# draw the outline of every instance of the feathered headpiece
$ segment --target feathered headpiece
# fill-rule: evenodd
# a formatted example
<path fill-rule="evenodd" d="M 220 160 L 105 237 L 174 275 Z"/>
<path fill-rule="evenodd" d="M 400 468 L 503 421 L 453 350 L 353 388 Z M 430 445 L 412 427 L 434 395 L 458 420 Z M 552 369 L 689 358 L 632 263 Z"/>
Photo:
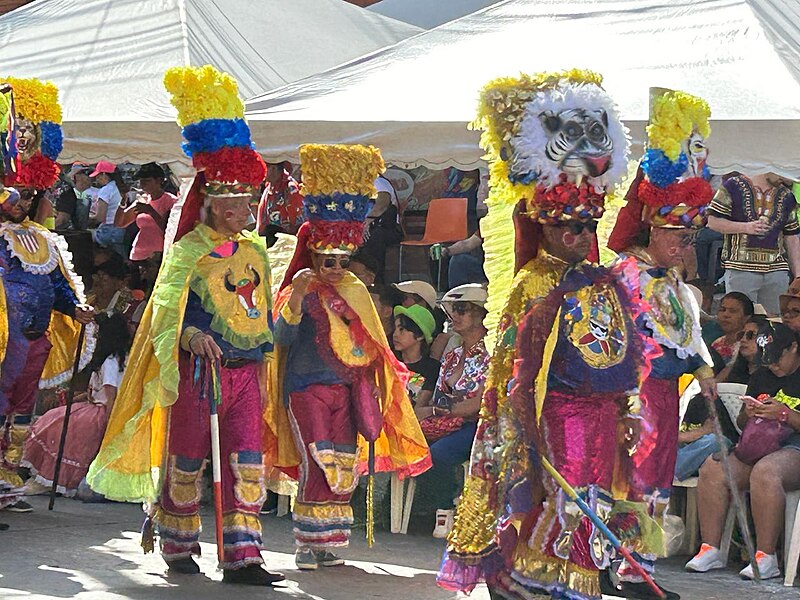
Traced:
<path fill-rule="evenodd" d="M 56 183 L 60 170 L 56 161 L 63 147 L 63 135 L 61 127 L 62 115 L 56 86 L 49 82 L 32 79 L 5 78 L 0 80 L 0 150 L 3 156 L 3 179 L 5 184 L 42 190 L 49 188 Z"/>
<path fill-rule="evenodd" d="M 702 99 L 683 92 L 651 87 L 650 94 L 650 122 L 647 127 L 648 147 L 641 164 L 644 178 L 639 184 L 638 197 L 646 208 L 643 217 L 650 225 L 660 227 L 703 228 L 706 222 L 706 209 L 713 196 L 713 190 L 708 182 L 710 175 L 706 162 L 707 152 L 705 141 L 710 133 L 709 121 L 710 111 L 708 104 Z"/>
<path fill-rule="evenodd" d="M 627 132 L 610 97 L 601 87 L 602 77 L 593 71 L 574 70 L 496 79 L 482 88 L 477 117 L 470 127 L 483 130 L 480 141 L 490 165 L 489 213 L 481 222 L 486 258 L 485 268 L 490 282 L 486 327 L 493 332 L 511 286 L 515 271 L 537 253 L 540 224 L 554 224 L 569 220 L 591 220 L 603 215 L 605 192 L 625 174 L 630 143 Z M 512 219 L 516 222 L 516 240 Z"/>
<path fill-rule="evenodd" d="M 371 206 L 371 200 L 377 193 L 373 182 L 386 169 L 378 148 L 356 145 L 325 145 L 309 144 L 301 146 L 299 150 L 302 178 L 305 217 L 310 226 L 307 247 L 317 253 L 353 253 L 362 244 L 364 223 Z"/>
<path fill-rule="evenodd" d="M 650 227 L 681 228 L 703 228 L 707 220 L 707 207 L 713 196 L 713 190 L 708 182 L 710 175 L 706 162 L 707 152 L 705 140 L 710 133 L 709 121 L 710 108 L 704 100 L 686 93 L 659 88 L 650 88 L 650 121 L 647 127 L 648 146 L 636 176 L 626 195 L 626 204 L 620 211 L 608 241 L 608 248 L 616 252 L 621 252 L 636 244 L 642 229 Z"/>
<path fill-rule="evenodd" d="M 266 164 L 254 149 L 249 128 L 244 119 L 244 105 L 238 94 L 238 86 L 235 79 L 209 65 L 201 67 L 175 67 L 167 70 L 164 76 L 164 84 L 171 97 L 171 102 L 178 111 L 178 120 L 185 141 L 182 145 L 183 152 L 191 158 L 198 174 L 185 200 L 176 236 L 176 240 L 193 228 L 200 217 L 200 209 L 206 199 L 218 197 L 250 197 L 257 192 L 266 175 Z"/>

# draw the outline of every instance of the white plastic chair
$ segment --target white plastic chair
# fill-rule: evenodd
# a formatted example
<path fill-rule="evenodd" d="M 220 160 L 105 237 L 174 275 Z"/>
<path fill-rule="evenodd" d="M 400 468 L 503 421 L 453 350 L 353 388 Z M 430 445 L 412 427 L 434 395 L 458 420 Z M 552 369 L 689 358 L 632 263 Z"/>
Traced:
<path fill-rule="evenodd" d="M 396 473 L 392 473 L 390 484 L 390 496 L 391 500 L 390 515 L 390 529 L 392 533 L 397 533 L 406 534 L 410 518 L 411 509 L 413 502 L 416 486 L 416 482 L 415 478 L 408 478 L 408 485 L 404 491 L 405 484 L 403 480 L 400 480 Z"/>
<path fill-rule="evenodd" d="M 738 433 L 741 433 L 741 429 L 736 422 L 743 403 L 740 397 L 746 394 L 747 387 L 745 384 L 729 383 L 720 383 L 717 387 L 719 397 L 725 407 L 732 422 Z"/>
<path fill-rule="evenodd" d="M 785 523 L 784 544 L 784 562 L 785 574 L 784 585 L 788 587 L 792 587 L 797 572 L 798 562 L 800 559 L 800 490 L 786 493 Z"/>

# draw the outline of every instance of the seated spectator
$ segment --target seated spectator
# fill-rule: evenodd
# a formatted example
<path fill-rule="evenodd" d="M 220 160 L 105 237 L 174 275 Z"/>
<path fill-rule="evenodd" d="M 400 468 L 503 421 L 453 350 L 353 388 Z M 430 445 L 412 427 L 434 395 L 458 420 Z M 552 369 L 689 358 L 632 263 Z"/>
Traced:
<path fill-rule="evenodd" d="M 92 278 L 92 288 L 87 297 L 87 302 L 93 306 L 98 313 L 104 312 L 109 316 L 114 313 L 122 315 L 130 327 L 131 334 L 135 331 L 135 327 L 132 323 L 132 318 L 139 305 L 145 297 L 139 290 L 133 291 L 127 287 L 127 280 L 129 273 L 126 265 L 118 255 L 114 254 L 111 258 L 96 266 Z"/>
<path fill-rule="evenodd" d="M 800 401 L 800 355 L 797 335 L 785 325 L 768 323 L 769 332 L 757 335 L 760 363 L 767 366 L 758 369 L 750 379 L 747 395 L 761 400 L 745 400 L 738 422 L 745 426 L 739 443 L 729 458 L 732 477 L 740 490 L 749 490 L 756 535 L 756 560 L 762 579 L 781 577 L 776 555 L 776 546 L 783 530 L 786 492 L 800 489 L 800 415 L 796 409 Z M 697 555 L 685 565 L 687 570 L 701 572 L 724 568 L 727 558 L 722 556 L 719 549 L 730 498 L 722 465 L 712 457 L 707 458 L 701 469 L 697 490 L 700 525 L 703 543 Z M 752 421 L 755 427 L 768 426 L 771 433 L 756 437 L 756 444 L 745 444 Z M 748 565 L 739 574 L 746 579 L 753 579 L 752 567 Z M 788 437 L 773 435 L 781 425 L 786 426 Z"/>
<path fill-rule="evenodd" d="M 797 333 L 800 333 L 800 287 L 794 282 L 786 294 L 780 295 L 779 300 L 781 319 L 784 324 Z"/>
<path fill-rule="evenodd" d="M 368 288 L 372 299 L 390 345 L 390 347 L 393 339 L 394 321 L 394 308 L 403 304 L 403 296 L 394 286 L 379 284 L 374 284 Z"/>
<path fill-rule="evenodd" d="M 744 326 L 738 335 L 739 341 L 737 354 L 733 361 L 716 374 L 716 381 L 723 382 L 748 384 L 751 377 L 760 366 L 757 347 L 755 341 L 756 337 L 768 326 L 766 315 L 761 314 L 754 314 L 748 318 Z"/>
<path fill-rule="evenodd" d="M 70 420 L 59 477 L 58 491 L 66 496 L 75 496 L 80 483 L 98 452 L 122 377 L 131 340 L 125 320 L 118 314 L 107 315 L 101 314 L 97 317 L 98 329 L 97 345 L 92 360 L 87 368 L 91 373 L 88 392 L 74 399 L 83 400 L 71 405 Z M 47 493 L 52 485 L 59 444 L 67 406 L 61 406 L 50 410 L 34 422 L 24 446 L 21 464 L 31 470 L 31 477 L 25 485 L 27 494 Z"/>
<path fill-rule="evenodd" d="M 711 343 L 711 348 L 717 352 L 726 366 L 732 363 L 736 356 L 740 339 L 739 335 L 746 321 L 754 312 L 753 302 L 744 294 L 740 292 L 730 292 L 722 298 L 717 314 L 717 321 L 723 334 Z"/>
<path fill-rule="evenodd" d="M 375 182 L 378 193 L 374 204 L 367 218 L 364 234 L 364 242 L 361 248 L 364 252 L 374 257 L 377 263 L 378 270 L 375 281 L 382 282 L 385 269 L 387 247 L 398 245 L 404 237 L 400 226 L 397 199 L 394 189 L 389 181 L 381 176 Z"/>
<path fill-rule="evenodd" d="M 468 238 L 442 248 L 442 258 L 449 258 L 448 269 L 448 287 L 452 288 L 469 283 L 487 283 L 487 278 L 483 268 L 484 256 L 482 248 L 482 239 L 479 228 Z"/>
<path fill-rule="evenodd" d="M 364 285 L 369 287 L 375 283 L 378 270 L 378 264 L 375 258 L 362 250 L 357 250 L 350 258 L 348 269 L 365 284 Z"/>
<path fill-rule="evenodd" d="M 750 177 L 740 174 L 725 178 L 709 207 L 708 227 L 724 235 L 722 263 L 725 269 L 726 292 L 739 291 L 747 295 L 752 301 L 762 304 L 770 315 L 779 313 L 778 296 L 786 291 L 789 281 L 789 270 L 800 274 L 800 226 L 795 216 L 796 200 L 786 180 L 773 173 L 761 173 Z"/>
<path fill-rule="evenodd" d="M 163 168 L 156 163 L 152 162 L 141 166 L 135 175 L 145 196 L 124 209 L 120 208 L 115 215 L 114 226 L 125 229 L 135 222 L 138 232 L 134 238 L 130 256 L 131 261 L 140 261 L 145 260 L 156 253 L 163 253 L 164 237 L 171 210 L 177 201 L 177 197 L 164 189 L 167 176 Z"/>
<path fill-rule="evenodd" d="M 98 191 L 92 187 L 92 182 L 90 177 L 91 167 L 81 163 L 74 163 L 66 177 L 70 185 L 61 193 L 56 201 L 55 230 L 83 230 L 88 228 L 90 207 Z"/>
<path fill-rule="evenodd" d="M 429 283 L 419 280 L 409 280 L 394 285 L 404 296 L 403 305 L 407 307 L 416 304 L 423 306 L 429 310 L 433 316 L 436 324 L 433 333 L 434 339 L 430 347 L 430 356 L 436 360 L 440 360 L 448 344 L 458 344 L 459 340 L 453 340 L 454 333 L 444 331 L 444 326 L 447 321 L 447 315 L 437 304 L 437 294 L 435 288 Z"/>
<path fill-rule="evenodd" d="M 713 418 L 709 415 L 707 401 L 699 394 L 690 400 L 685 413 L 678 438 L 679 446 L 675 470 L 675 478 L 681 481 L 697 475 L 698 470 L 707 457 L 720 450 L 714 431 Z M 721 370 L 716 376 L 717 382 L 738 383 L 747 384 L 751 376 L 759 367 L 756 338 L 760 333 L 767 334 L 768 325 L 765 316 L 750 316 L 738 336 L 739 344 L 737 355 L 733 362 Z M 730 443 L 729 447 L 737 443 L 739 435 L 722 401 L 717 397 L 715 405 L 723 434 Z"/>
<path fill-rule="evenodd" d="M 131 278 L 132 282 L 130 286 L 132 291 L 132 295 L 134 299 L 141 298 L 141 301 L 131 315 L 130 322 L 134 332 L 141 321 L 161 266 L 162 254 L 158 253 L 154 253 L 151 257 L 146 260 L 136 263 L 134 272 Z"/>
<path fill-rule="evenodd" d="M 452 322 L 453 329 L 461 336 L 461 343 L 444 356 L 431 407 L 416 414 L 423 419 L 419 421 L 430 447 L 433 467 L 418 477 L 419 486 L 433 497 L 436 510 L 436 525 L 433 536 L 445 537 L 452 526 L 453 516 L 453 501 L 458 493 L 457 467 L 468 459 L 474 436 L 490 357 L 483 342 L 487 331 L 482 324 L 486 314 L 486 289 L 476 284 L 468 284 L 449 291 L 441 301 Z"/>
<path fill-rule="evenodd" d="M 393 348 L 412 374 L 407 384 L 408 395 L 417 414 L 428 412 L 439 375 L 439 362 L 429 357 L 429 345 L 432 341 L 435 322 L 432 314 L 423 306 L 413 305 L 408 307 L 398 306 L 394 307 L 395 323 L 393 337 Z"/>

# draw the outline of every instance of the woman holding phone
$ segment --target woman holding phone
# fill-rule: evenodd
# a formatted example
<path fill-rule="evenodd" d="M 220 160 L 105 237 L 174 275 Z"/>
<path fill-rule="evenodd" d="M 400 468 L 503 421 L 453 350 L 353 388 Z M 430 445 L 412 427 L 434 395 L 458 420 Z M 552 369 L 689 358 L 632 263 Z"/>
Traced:
<path fill-rule="evenodd" d="M 751 377 L 738 422 L 745 427 L 757 420 L 764 433 L 762 440 L 758 440 L 761 450 L 770 452 L 750 464 L 747 449 L 738 446 L 729 458 L 732 475 L 740 491 L 749 490 L 751 505 L 759 509 L 752 511 L 756 536 L 756 559 L 762 579 L 781 577 L 776 555 L 776 548 L 783 525 L 786 492 L 800 489 L 800 355 L 797 335 L 783 324 L 771 324 L 756 338 L 761 366 Z M 685 565 L 688 571 L 703 572 L 724 567 L 727 559 L 719 550 L 723 526 L 730 499 L 722 464 L 712 456 L 707 459 L 701 469 L 697 488 L 699 517 L 703 543 L 697 555 Z M 742 578 L 753 579 L 752 567 L 748 565 L 739 573 Z M 745 443 L 746 428 L 739 444 Z M 784 431 L 779 438 L 773 434 Z"/>

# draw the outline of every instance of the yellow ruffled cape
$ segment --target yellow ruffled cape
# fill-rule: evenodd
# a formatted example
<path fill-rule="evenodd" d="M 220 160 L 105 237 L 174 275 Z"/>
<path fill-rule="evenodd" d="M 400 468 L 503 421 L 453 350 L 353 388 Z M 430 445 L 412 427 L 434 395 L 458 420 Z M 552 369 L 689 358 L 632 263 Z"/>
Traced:
<path fill-rule="evenodd" d="M 376 371 L 376 384 L 380 392 L 381 408 L 384 417 L 383 428 L 375 444 L 375 471 L 396 471 L 400 477 L 415 476 L 431 467 L 430 452 L 407 394 L 404 381 L 395 367 L 382 325 L 366 288 L 355 276 L 347 272 L 345 278 L 335 286 L 337 292 L 360 318 L 372 344 L 364 349 L 364 357 L 377 357 L 379 365 Z M 282 381 L 286 366 L 287 348 L 275 345 L 275 384 L 276 394 L 269 394 L 265 434 L 266 462 L 292 474 L 300 462 L 283 399 Z M 338 359 L 348 367 L 361 367 L 363 361 L 353 356 L 350 335 L 341 319 L 326 309 L 331 329 L 330 343 Z M 367 472 L 368 442 L 359 434 L 358 445 L 361 473 Z M 275 319 L 288 300 L 292 286 L 287 286 L 276 300 Z"/>
<path fill-rule="evenodd" d="M 155 500 L 159 494 L 170 406 L 177 400 L 179 381 L 178 361 L 180 336 L 190 282 L 196 263 L 226 239 L 201 223 L 172 247 L 163 264 L 152 296 L 147 305 L 136 334 L 125 374 L 121 383 L 100 450 L 87 475 L 87 481 L 91 488 L 114 500 L 134 502 Z M 244 232 L 235 239 L 241 243 L 251 243 L 269 264 L 264 239 L 252 232 Z"/>

